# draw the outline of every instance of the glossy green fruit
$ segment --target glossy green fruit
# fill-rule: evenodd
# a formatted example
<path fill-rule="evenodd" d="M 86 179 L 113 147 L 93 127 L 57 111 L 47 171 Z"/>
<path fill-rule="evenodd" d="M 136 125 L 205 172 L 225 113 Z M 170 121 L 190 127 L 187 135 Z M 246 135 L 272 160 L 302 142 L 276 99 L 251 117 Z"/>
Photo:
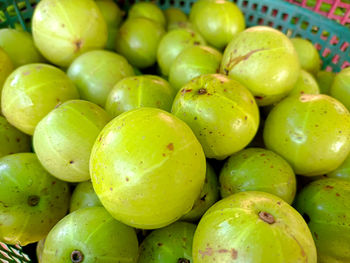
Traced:
<path fill-rule="evenodd" d="M 148 19 L 144 18 L 134 18 L 128 20 L 124 22 L 120 28 L 116 41 L 116 48 L 117 52 L 126 57 L 129 62 L 134 66 L 140 68 L 146 68 L 152 66 L 156 61 L 157 51 L 159 43 L 162 37 L 165 33 L 163 26 L 158 23 Z"/>
<path fill-rule="evenodd" d="M 201 35 L 192 30 L 188 29 L 176 29 L 178 30 L 173 30 L 167 33 L 162 39 L 159 44 L 157 55 L 157 61 L 163 75 L 168 76 L 169 74 L 170 68 L 173 63 L 177 57 L 182 51 L 188 47 L 195 45 L 205 45 L 206 42 Z"/>
<path fill-rule="evenodd" d="M 195 233 L 196 225 L 190 223 L 182 222 L 176 222 L 168 226 L 161 229 L 155 230 L 150 234 L 145 239 L 140 246 L 140 255 L 137 263 L 188 263 L 192 262 L 192 244 L 194 233 Z"/>
<path fill-rule="evenodd" d="M 230 196 L 220 201 L 210 208 L 202 218 L 195 232 L 193 244 L 193 263 L 211 263 L 215 262 L 226 263 L 232 262 L 247 263 L 316 263 L 316 248 L 309 229 L 300 214 L 293 208 L 281 199 L 273 195 L 267 193 L 250 191 L 252 192 L 241 192 Z"/>
<path fill-rule="evenodd" d="M 296 201 L 296 207 L 307 221 L 316 245 L 319 263 L 341 263 L 350 262 L 350 207 L 349 203 L 350 195 L 350 182 L 337 179 L 322 179 L 311 183 L 302 190 L 298 195 Z"/>
<path fill-rule="evenodd" d="M 211 1 L 203 0 L 195 3 L 191 11 L 190 16 L 190 20 L 198 31 L 207 41 L 210 45 L 221 50 L 239 33 L 245 29 L 245 22 L 243 14 L 239 8 L 233 3 L 229 1 L 221 0 Z"/>
<path fill-rule="evenodd" d="M 42 254 L 44 249 L 45 239 L 40 240 L 37 244 L 36 249 L 36 254 L 38 262 L 39 263 L 43 263 L 42 258 Z"/>
<path fill-rule="evenodd" d="M 88 0 L 43 0 L 36 6 L 32 20 L 32 24 L 33 36 L 35 44 L 46 59 L 59 66 L 68 67 L 73 60 L 81 54 L 90 50 L 104 48 L 107 41 L 107 25 L 98 7 L 94 1 Z"/>
<path fill-rule="evenodd" d="M 79 209 L 85 208 L 87 207 L 102 206 L 102 205 L 95 192 L 94 191 L 91 181 L 86 181 L 88 182 L 83 182 L 78 184 L 74 190 L 71 198 L 70 205 L 70 211 L 71 213 Z"/>
<path fill-rule="evenodd" d="M 191 23 L 187 21 L 178 21 L 180 22 L 175 22 L 168 25 L 168 31 L 179 29 L 188 29 L 194 31 L 195 31 L 195 28 L 192 23 Z"/>
<path fill-rule="evenodd" d="M 250 148 L 241 151 L 233 155 L 228 159 L 220 173 L 220 186 L 221 196 L 224 198 L 235 193 L 245 191 L 258 191 L 270 193 L 281 198 L 286 202 L 290 204 L 293 202 L 296 191 L 296 178 L 292 168 L 290 166 L 283 158 L 271 151 L 260 148 Z"/>
<path fill-rule="evenodd" d="M 93 186 L 95 191 L 105 208 L 118 220 L 134 227 L 145 229 L 159 228 L 170 224 L 191 210 L 201 191 L 205 178 L 206 163 L 204 154 L 201 146 L 190 128 L 183 122 L 169 113 L 159 109 L 151 108 L 141 108 L 124 113 L 111 121 L 101 132 L 93 148 L 90 161 L 90 169 Z"/>
<path fill-rule="evenodd" d="M 195 221 L 199 220 L 204 213 L 219 199 L 219 191 L 217 175 L 216 175 L 214 170 L 211 165 L 210 166 L 208 162 L 206 168 L 206 176 L 204 185 L 200 195 L 196 202 L 194 204 L 190 212 L 189 212 L 182 217 L 181 220 L 188 221 Z"/>
<path fill-rule="evenodd" d="M 330 95 L 335 98 L 342 102 L 347 109 L 350 110 L 350 68 L 345 68 L 347 69 L 344 69 L 339 73 L 335 76 L 333 83 L 330 90 Z"/>
<path fill-rule="evenodd" d="M 154 75 L 143 75 L 141 76 L 129 77 L 123 79 L 116 84 L 108 96 L 105 108 L 112 117 L 116 117 L 122 113 L 130 110 L 142 107 L 153 107 L 162 109 L 167 111 L 171 110 L 172 103 L 176 93 L 166 80 Z"/>
<path fill-rule="evenodd" d="M 1 98 L 2 88 L 4 83 L 7 78 L 13 70 L 13 64 L 10 58 L 4 50 L 0 47 L 0 87 L 0 100 L 1 102 Z M 0 114 L 1 112 L 1 105 L 0 107 Z"/>
<path fill-rule="evenodd" d="M 0 241 L 10 244 L 16 244 L 25 245 L 36 242 L 44 238 L 55 224 L 66 214 L 69 204 L 69 190 L 67 184 L 54 178 L 42 167 L 34 153 L 19 153 L 0 158 Z"/>
<path fill-rule="evenodd" d="M 11 124 L 23 132 L 32 135 L 36 126 L 39 121 L 58 105 L 67 100 L 80 98 L 77 90 L 72 82 L 63 71 L 53 66 L 45 64 L 29 64 L 20 67 L 10 74 L 5 83 L 3 88 L 1 100 L 1 106 L 3 114 Z"/>
<path fill-rule="evenodd" d="M 350 153 L 345 160 L 338 168 L 331 172 L 327 174 L 327 176 L 333 178 L 337 178 L 346 180 L 350 181 Z"/>
<path fill-rule="evenodd" d="M 31 140 L 29 136 L 21 132 L 11 125 L 4 117 L 0 116 L 0 146 L 1 144 L 0 151 L 0 157 L 2 157 L 10 154 L 22 152 L 30 152 L 31 148 Z"/>
<path fill-rule="evenodd" d="M 210 47 L 206 46 L 190 46 L 183 50 L 176 58 L 173 62 L 170 68 L 169 75 L 169 81 L 172 87 L 173 87 L 177 90 L 179 90 L 192 79 L 201 75 L 215 73 L 219 72 L 220 65 L 222 57 L 220 52 Z"/>
<path fill-rule="evenodd" d="M 180 90 L 174 100 L 172 108 L 172 113 L 179 118 L 186 122 L 192 129 L 202 146 L 207 158 L 223 159 L 232 154 L 243 149 L 252 140 L 256 133 L 259 125 L 259 111 L 254 99 L 250 92 L 242 85 L 238 82 L 223 75 L 215 74 L 208 74 L 195 78 Z"/>
<path fill-rule="evenodd" d="M 324 94 L 329 95 L 330 91 L 335 75 L 335 73 L 326 71 L 319 71 L 317 75 L 317 80 L 321 94 Z"/>
<path fill-rule="evenodd" d="M 321 60 L 318 51 L 314 45 L 308 40 L 300 38 L 292 38 L 291 40 L 296 51 L 298 55 L 301 67 L 303 69 L 316 76 L 320 69 L 321 65 Z"/>
<path fill-rule="evenodd" d="M 73 62 L 68 69 L 67 73 L 68 77 L 72 80 L 78 89 L 81 97 L 81 99 L 87 100 L 99 105 L 99 106 L 104 107 L 108 95 L 116 83 L 123 78 L 134 75 L 134 71 L 125 58 L 113 52 L 102 50 L 95 50 L 83 54 L 73 61 Z"/>
<path fill-rule="evenodd" d="M 221 72 L 234 79 L 238 80 L 252 92 L 260 106 L 265 106 L 277 102 L 288 94 L 292 90 L 298 79 L 300 71 L 300 66 L 297 54 L 291 41 L 282 33 L 273 28 L 262 26 L 256 26 L 247 29 L 238 35 L 230 42 L 225 50 L 221 66 Z"/>
<path fill-rule="evenodd" d="M 264 141 L 267 148 L 279 154 L 290 163 L 296 174 L 311 176 L 321 175 L 335 170 L 346 158 L 350 150 L 350 113 L 340 102 L 326 95 L 315 95 L 305 94 L 298 97 L 290 97 L 285 99 L 274 107 L 268 116 L 265 124 L 264 133 Z"/>
<path fill-rule="evenodd" d="M 162 10 L 155 4 L 150 2 L 140 2 L 133 4 L 130 9 L 128 15 L 128 19 L 137 18 L 146 18 L 155 22 L 158 23 L 164 27 L 166 23 L 166 19 L 164 14 Z"/>
<path fill-rule="evenodd" d="M 98 135 L 102 129 L 110 119 L 110 116 L 100 107 L 90 102 L 81 100 L 71 100 L 64 103 L 52 111 L 40 121 L 35 130 L 33 138 L 34 149 L 37 154 L 40 161 L 45 168 L 54 176 L 62 180 L 70 182 L 82 182 L 90 179 L 89 168 L 89 160 L 92 147 Z"/>
<path fill-rule="evenodd" d="M 320 92 L 318 84 L 313 76 L 308 72 L 302 69 L 300 72 L 299 78 L 291 92 L 287 95 L 290 96 L 299 96 L 303 94 L 319 94 Z"/>
<path fill-rule="evenodd" d="M 32 36 L 27 32 L 17 30 L 13 29 L 5 28 L 0 30 L 0 47 L 3 48 L 10 58 L 15 68 L 26 64 L 42 62 L 44 61 L 44 59 L 37 49 L 34 43 Z"/>
<path fill-rule="evenodd" d="M 164 13 L 166 20 L 168 28 L 175 24 L 179 22 L 187 22 L 188 20 L 187 16 L 181 9 L 173 7 L 170 7 L 164 11 Z"/>
<path fill-rule="evenodd" d="M 51 230 L 46 239 L 42 257 L 42 261 L 46 263 L 64 263 L 68 262 L 101 263 L 136 263 L 138 254 L 138 242 L 135 230 L 113 219 L 109 213 L 102 207 L 90 207 L 77 210 L 64 218 Z"/>

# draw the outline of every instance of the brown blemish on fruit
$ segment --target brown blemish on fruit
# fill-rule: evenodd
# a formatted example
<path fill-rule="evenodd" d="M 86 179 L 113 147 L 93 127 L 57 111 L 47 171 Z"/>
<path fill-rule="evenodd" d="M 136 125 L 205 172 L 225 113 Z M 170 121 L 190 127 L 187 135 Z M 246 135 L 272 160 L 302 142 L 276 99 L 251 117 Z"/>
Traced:
<path fill-rule="evenodd" d="M 247 118 L 249 117 L 245 116 L 244 119 L 247 120 Z"/>
<path fill-rule="evenodd" d="M 317 240 L 318 240 L 318 235 L 315 231 L 314 234 L 314 235 Z"/>
<path fill-rule="evenodd" d="M 237 259 L 238 255 L 238 254 L 237 250 L 233 249 L 231 249 L 231 255 L 232 259 Z"/>
<path fill-rule="evenodd" d="M 113 189 L 114 188 L 110 187 L 110 191 L 113 191 Z"/>
<path fill-rule="evenodd" d="M 261 154 L 259 155 L 261 156 L 265 156 L 267 154 L 263 153 Z"/>
<path fill-rule="evenodd" d="M 195 45 L 200 45 L 200 42 L 199 41 L 195 41 L 194 44 Z"/>
<path fill-rule="evenodd" d="M 71 261 L 74 263 L 78 263 L 83 262 L 84 258 L 84 256 L 82 252 L 78 250 L 74 250 L 71 254 Z"/>
<path fill-rule="evenodd" d="M 335 193 L 337 194 L 335 195 L 339 197 L 341 195 L 339 193 Z"/>
<path fill-rule="evenodd" d="M 127 176 L 125 180 L 128 182 L 130 180 Z"/>
<path fill-rule="evenodd" d="M 63 29 L 65 26 L 65 24 L 62 23 L 61 26 Z"/>
<path fill-rule="evenodd" d="M 327 185 L 323 188 L 328 189 L 333 189 L 335 187 L 328 185 Z"/>
<path fill-rule="evenodd" d="M 225 69 L 224 70 L 226 74 L 226 76 L 231 69 L 241 62 L 246 60 L 250 58 L 254 53 L 264 50 L 267 50 L 264 48 L 260 48 L 262 49 L 256 49 L 251 51 L 244 55 L 240 56 L 238 56 L 234 58 L 231 57 L 232 53 L 230 55 L 230 59 Z"/>
<path fill-rule="evenodd" d="M 184 94 L 192 91 L 192 89 L 182 89 L 181 93 Z"/>
<path fill-rule="evenodd" d="M 167 146 L 167 148 L 171 151 L 175 150 L 174 149 L 174 147 L 173 143 L 169 143 Z"/>
<path fill-rule="evenodd" d="M 75 162 L 72 160 L 68 163 L 73 164 Z"/>
<path fill-rule="evenodd" d="M 201 88 L 198 90 L 198 94 L 202 95 L 207 93 L 207 90 L 205 88 Z"/>
<path fill-rule="evenodd" d="M 275 219 L 274 216 L 267 212 L 261 211 L 260 213 L 259 211 L 259 215 L 258 213 L 260 219 L 269 224 L 271 224 L 275 223 Z"/>
<path fill-rule="evenodd" d="M 199 254 L 203 255 L 202 256 L 203 259 L 205 256 L 212 256 L 214 252 L 212 248 L 208 247 L 207 247 L 205 251 L 199 250 Z"/>
<path fill-rule="evenodd" d="M 295 237 L 294 235 L 291 235 L 294 240 L 296 241 L 299 246 L 301 250 L 301 255 L 304 257 L 306 257 L 306 254 L 304 249 L 300 243 Z"/>
<path fill-rule="evenodd" d="M 30 71 L 27 71 L 22 74 L 25 75 L 25 76 L 30 74 Z"/>
<path fill-rule="evenodd" d="M 18 142 L 20 142 L 20 138 L 16 138 L 16 142 L 20 143 Z"/>
<path fill-rule="evenodd" d="M 161 155 L 164 157 L 167 155 L 164 153 Z"/>
<path fill-rule="evenodd" d="M 194 117 L 194 120 L 197 120 L 197 117 Z"/>
<path fill-rule="evenodd" d="M 39 203 L 40 199 L 40 197 L 36 195 L 31 195 L 30 197 L 29 195 L 27 202 L 29 206 L 35 206 Z"/>
<path fill-rule="evenodd" d="M 161 246 L 163 246 L 163 244 L 161 243 L 156 244 L 160 247 Z"/>
<path fill-rule="evenodd" d="M 279 205 L 281 205 L 281 202 L 279 201 L 276 203 Z"/>
<path fill-rule="evenodd" d="M 205 201 L 207 195 L 206 194 L 199 200 L 204 201 Z"/>
<path fill-rule="evenodd" d="M 83 43 L 82 44 L 82 40 L 78 39 L 80 40 L 77 40 L 74 42 L 75 48 L 74 52 L 76 53 L 80 51 L 81 48 Z"/>
<path fill-rule="evenodd" d="M 254 99 L 261 100 L 264 98 L 262 96 L 253 96 L 256 98 Z"/>

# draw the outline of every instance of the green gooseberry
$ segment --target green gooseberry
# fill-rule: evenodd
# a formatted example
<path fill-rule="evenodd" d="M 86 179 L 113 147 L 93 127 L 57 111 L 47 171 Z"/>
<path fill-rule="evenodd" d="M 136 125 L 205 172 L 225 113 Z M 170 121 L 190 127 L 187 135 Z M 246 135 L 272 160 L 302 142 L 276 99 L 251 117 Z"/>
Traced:
<path fill-rule="evenodd" d="M 350 68 L 345 68 L 347 69 L 344 69 L 334 77 L 334 80 L 332 85 L 330 89 L 330 95 L 340 101 L 349 111 L 350 109 Z"/>
<path fill-rule="evenodd" d="M 179 118 L 186 122 L 191 128 L 202 146 L 207 158 L 213 158 L 221 160 L 241 150 L 248 145 L 255 135 L 259 126 L 259 111 L 256 103 L 250 92 L 242 85 L 238 82 L 220 74 L 210 74 L 197 77 L 184 86 L 175 97 L 172 108 L 172 113 Z"/>
<path fill-rule="evenodd" d="M 141 69 L 149 67 L 153 65 L 156 61 L 157 51 L 159 43 L 162 37 L 165 33 L 163 26 L 158 23 L 153 21 L 146 18 L 133 18 L 125 21 L 120 28 L 118 35 L 116 39 L 116 48 L 117 52 L 124 56 L 132 65 Z"/>
<path fill-rule="evenodd" d="M 0 146 L 1 144 L 0 153 L 0 157 L 2 157 L 10 154 L 22 152 L 30 152 L 31 148 L 31 140 L 29 136 L 23 133 L 11 125 L 4 117 L 0 116 Z"/>
<path fill-rule="evenodd" d="M 138 263 L 188 263 L 192 262 L 192 244 L 194 233 L 195 233 L 196 225 L 190 223 L 184 222 L 176 222 L 162 229 L 158 229 L 151 232 L 142 243 L 140 246 L 140 253 Z"/>
<path fill-rule="evenodd" d="M 316 76 L 320 69 L 321 65 L 321 61 L 319 53 L 315 46 L 309 40 L 300 38 L 292 38 L 291 41 L 298 55 L 301 67 L 303 69 Z"/>
<path fill-rule="evenodd" d="M 125 14 L 125 12 L 120 9 L 116 3 L 112 1 L 99 0 L 95 2 L 98 7 L 100 10 L 102 15 L 105 20 L 108 27 L 114 28 L 118 28 Z"/>
<path fill-rule="evenodd" d="M 290 205 L 293 202 L 296 191 L 296 178 L 292 168 L 282 157 L 271 151 L 261 148 L 248 148 L 233 155 L 227 160 L 219 176 L 221 196 L 224 198 L 235 193 L 245 191 L 258 191 L 270 193 L 281 198 Z"/>
<path fill-rule="evenodd" d="M 90 171 L 94 189 L 102 204 L 117 220 L 134 227 L 144 229 L 153 229 L 163 227 L 172 223 L 191 210 L 203 187 L 205 178 L 206 162 L 202 147 L 191 130 L 184 122 L 167 112 L 156 108 L 140 108 L 122 114 L 115 118 L 103 129 L 95 143 L 90 157 Z"/>
<path fill-rule="evenodd" d="M 116 220 L 102 207 L 88 207 L 76 211 L 66 216 L 51 230 L 46 239 L 42 256 L 42 261 L 46 263 L 60 263 L 73 262 L 77 263 L 81 262 L 88 263 L 136 263 L 138 255 L 138 240 L 134 229 L 121 223 Z"/>
<path fill-rule="evenodd" d="M 63 71 L 53 66 L 46 64 L 29 64 L 20 67 L 13 71 L 7 79 L 3 87 L 1 101 L 1 106 L 3 114 L 11 124 L 21 131 L 32 136 L 37 123 L 53 109 L 58 105 L 67 100 L 80 98 L 78 92 L 73 83 Z"/>
<path fill-rule="evenodd" d="M 293 96 L 285 99 L 274 107 L 271 111 L 266 120 L 264 130 L 264 141 L 267 148 L 277 153 L 287 160 L 293 168 L 295 173 L 300 175 L 311 176 L 321 175 L 335 170 L 346 158 L 350 150 L 350 113 L 340 102 L 326 95 L 320 95 L 304 94 L 300 96 Z"/>
<path fill-rule="evenodd" d="M 134 75 L 133 69 L 126 59 L 124 57 L 113 52 L 102 50 L 94 50 L 83 54 L 73 61 L 67 72 L 68 77 L 72 80 L 78 89 L 79 92 L 82 99 L 90 101 L 102 107 L 104 107 L 108 95 L 116 83 L 123 78 Z"/>
<path fill-rule="evenodd" d="M 324 71 L 322 70 L 317 73 L 317 79 L 316 79 L 318 83 L 321 95 L 322 94 L 324 94 L 329 95 L 330 91 L 335 75 L 335 73 L 334 72 Z"/>
<path fill-rule="evenodd" d="M 172 30 L 181 29 L 188 29 L 194 31 L 195 31 L 195 26 L 194 28 L 193 24 L 188 21 L 178 21 L 180 22 L 175 22 L 168 25 L 168 32 Z"/>
<path fill-rule="evenodd" d="M 5 81 L 10 74 L 13 70 L 14 69 L 13 64 L 10 58 L 4 50 L 0 47 L 0 87 L 0 100 L 1 98 L 1 93 L 3 85 Z"/>
<path fill-rule="evenodd" d="M 237 193 L 218 202 L 207 211 L 199 223 L 195 232 L 193 243 L 193 263 L 231 262 L 288 263 L 302 262 L 317 263 L 316 249 L 312 236 L 308 227 L 301 215 L 292 207 L 280 198 L 268 193 L 251 191 Z"/>
<path fill-rule="evenodd" d="M 38 263 L 43 263 L 42 258 L 42 254 L 44 249 L 45 239 L 40 240 L 37 244 L 36 249 L 36 254 Z"/>
<path fill-rule="evenodd" d="M 44 62 L 44 58 L 42 56 L 38 51 L 35 45 L 32 37 L 30 33 L 13 29 L 7 28 L 3 28 L 5 29 L 0 29 L 0 47 L 7 53 L 11 60 L 13 64 L 14 68 L 16 68 L 26 64 Z"/>
<path fill-rule="evenodd" d="M 179 90 L 192 79 L 201 75 L 215 73 L 219 72 L 222 56 L 220 52 L 210 47 L 206 46 L 200 46 L 194 45 L 186 48 L 179 54 L 173 62 L 170 68 L 169 75 L 169 81 L 172 87 L 174 87 L 177 91 Z"/>
<path fill-rule="evenodd" d="M 164 35 L 159 44 L 157 54 L 157 61 L 163 75 L 168 76 L 169 74 L 170 68 L 172 64 L 178 55 L 186 48 L 195 45 L 205 45 L 206 42 L 201 35 L 192 30 L 188 29 L 176 29 L 178 30 L 173 30 Z"/>
<path fill-rule="evenodd" d="M 160 77 L 153 75 L 143 75 L 139 76 L 129 77 L 123 79 L 116 84 L 108 96 L 105 108 L 108 113 L 114 118 L 124 112 L 141 107 L 153 107 L 162 109 L 167 111 L 171 110 L 173 100 L 176 94 L 174 89 L 170 86 L 168 82 Z"/>
<path fill-rule="evenodd" d="M 337 168 L 333 171 L 327 174 L 328 177 L 333 178 L 337 178 L 346 180 L 350 181 L 350 154 L 349 154 L 343 163 Z"/>
<path fill-rule="evenodd" d="M 85 182 L 79 183 L 73 191 L 70 203 L 70 213 L 82 208 L 89 207 L 102 206 L 102 205 L 95 192 L 94 191 L 91 181 L 87 181 Z"/>
<path fill-rule="evenodd" d="M 299 96 L 303 94 L 319 94 L 320 92 L 318 84 L 314 77 L 308 72 L 302 69 L 300 73 L 299 77 L 294 87 L 290 93 L 289 92 L 288 96 Z"/>
<path fill-rule="evenodd" d="M 64 217 L 68 209 L 69 203 L 69 191 L 67 183 L 58 180 L 50 175 L 41 165 L 34 153 L 17 153 L 0 158 L 0 241 L 9 244 L 19 244 L 23 246 L 36 242 L 44 238 L 50 230 L 60 219 Z"/>
<path fill-rule="evenodd" d="M 110 116 L 100 107 L 90 102 L 81 100 L 71 100 L 64 103 L 52 111 L 40 121 L 35 130 L 33 138 L 33 143 L 34 149 L 37 154 L 40 161 L 45 168 L 54 176 L 62 180 L 70 182 L 82 182 L 90 179 L 89 170 L 89 160 L 92 147 L 98 135 L 102 129 L 110 119 Z"/>
<path fill-rule="evenodd" d="M 219 0 L 213 1 L 202 0 L 195 2 L 193 8 L 190 13 L 190 20 L 198 31 L 210 45 L 220 50 L 221 50 L 239 33 L 245 29 L 245 22 L 243 14 L 235 3 L 228 1 Z"/>
<path fill-rule="evenodd" d="M 239 34 L 229 43 L 224 52 L 221 67 L 221 72 L 239 81 L 249 89 L 255 97 L 259 106 L 266 106 L 279 101 L 289 93 L 295 85 L 298 79 L 300 71 L 300 66 L 298 56 L 291 41 L 281 32 L 275 29 L 264 26 L 256 26 L 247 29 Z"/>
<path fill-rule="evenodd" d="M 311 183 L 299 192 L 297 196 L 295 206 L 299 212 L 303 215 L 307 222 L 313 236 L 316 245 L 318 262 L 321 263 L 331 263 L 350 262 L 350 207 L 348 202 L 350 198 L 350 182 L 337 179 L 330 178 L 315 181 Z"/>
<path fill-rule="evenodd" d="M 134 4 L 133 4 L 130 9 L 128 15 L 128 19 L 139 18 L 146 18 L 160 24 L 161 26 L 165 27 L 166 23 L 166 19 L 164 14 L 162 10 L 155 4 L 150 2 L 138 2 Z"/>
<path fill-rule="evenodd" d="M 187 16 L 181 9 L 173 7 L 171 7 L 165 10 L 164 9 L 164 13 L 168 27 L 168 29 L 169 31 L 169 27 L 176 23 L 181 22 L 187 22 L 188 20 Z"/>

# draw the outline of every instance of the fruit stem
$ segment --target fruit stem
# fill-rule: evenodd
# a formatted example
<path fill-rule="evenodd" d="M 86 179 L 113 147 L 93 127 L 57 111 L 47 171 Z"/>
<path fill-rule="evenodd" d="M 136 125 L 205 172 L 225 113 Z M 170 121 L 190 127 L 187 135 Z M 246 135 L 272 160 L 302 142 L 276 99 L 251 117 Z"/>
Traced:
<path fill-rule="evenodd" d="M 261 219 L 265 222 L 269 224 L 271 224 L 275 223 L 275 219 L 274 216 L 267 212 L 265 212 L 261 211 L 260 213 L 259 211 L 259 218 Z"/>
<path fill-rule="evenodd" d="M 71 254 L 71 261 L 74 263 L 78 263 L 83 262 L 84 258 L 84 256 L 81 251 L 77 250 L 74 250 Z"/>

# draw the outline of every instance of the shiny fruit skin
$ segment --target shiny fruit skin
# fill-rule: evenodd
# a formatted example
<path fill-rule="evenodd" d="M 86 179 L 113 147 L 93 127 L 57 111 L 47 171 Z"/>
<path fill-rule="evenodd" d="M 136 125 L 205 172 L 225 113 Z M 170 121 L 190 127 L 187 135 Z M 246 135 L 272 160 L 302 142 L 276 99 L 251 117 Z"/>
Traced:
<path fill-rule="evenodd" d="M 334 178 L 342 179 L 350 181 L 350 152 L 349 154 L 345 160 L 338 168 L 331 172 L 327 174 L 327 177 Z"/>
<path fill-rule="evenodd" d="M 141 108 L 123 113 L 111 121 L 102 131 L 98 137 L 92 151 L 90 162 L 90 171 L 94 189 L 104 207 L 118 220 L 128 225 L 143 229 L 153 229 L 163 227 L 172 223 L 191 210 L 193 205 L 200 194 L 205 178 L 206 162 L 202 148 L 192 131 L 186 124 L 171 114 L 159 109 L 151 108 Z"/>
<path fill-rule="evenodd" d="M 198 225 L 194 236 L 193 247 L 193 263 L 210 263 L 214 262 L 227 263 L 231 262 L 244 263 L 295 263 L 299 262 L 308 263 L 316 263 L 316 248 L 309 229 L 300 214 L 293 208 L 281 199 L 273 195 L 267 193 L 250 191 L 252 192 L 241 192 L 230 196 L 218 202 L 208 210 L 202 218 Z"/>
<path fill-rule="evenodd" d="M 87 181 L 85 182 L 79 183 L 73 191 L 70 203 L 70 213 L 71 213 L 79 209 L 80 209 L 88 207 L 103 206 L 102 205 L 95 192 L 94 191 L 91 181 Z"/>
<path fill-rule="evenodd" d="M 116 3 L 112 1 L 99 0 L 95 2 L 97 3 L 96 4 L 100 10 L 102 15 L 105 20 L 108 27 L 109 28 L 118 28 L 123 19 L 123 17 L 125 13 L 120 9 Z"/>
<path fill-rule="evenodd" d="M 0 88 L 0 102 L 1 100 L 1 96 L 3 85 L 7 78 L 13 70 L 14 69 L 13 64 L 10 58 L 6 52 L 0 47 Z M 0 106 L 0 115 L 1 113 L 1 104 Z"/>
<path fill-rule="evenodd" d="M 285 99 L 274 107 L 267 118 L 264 129 L 264 141 L 267 148 L 277 153 L 289 162 L 296 174 L 311 176 L 321 175 L 335 170 L 346 158 L 350 150 L 350 113 L 340 102 L 326 95 L 315 95 L 305 94 L 298 97 L 290 97 Z"/>
<path fill-rule="evenodd" d="M 290 96 L 299 96 L 303 94 L 320 94 L 320 92 L 318 84 L 313 76 L 308 72 L 302 69 L 300 72 L 299 78 L 291 92 L 287 95 Z"/>
<path fill-rule="evenodd" d="M 88 207 L 76 211 L 66 216 L 51 230 L 46 239 L 42 257 L 42 261 L 46 263 L 60 263 L 73 262 L 96 263 L 136 263 L 138 254 L 138 243 L 136 234 L 134 229 L 123 224 L 114 219 L 103 207 Z M 83 260 L 79 261 L 72 261 L 72 251 L 81 251 Z"/>
<path fill-rule="evenodd" d="M 133 4 L 130 9 L 128 15 L 128 19 L 137 18 L 146 18 L 160 24 L 161 26 L 165 27 L 166 23 L 166 19 L 164 14 L 162 10 L 155 4 L 150 2 L 140 2 Z"/>
<path fill-rule="evenodd" d="M 50 230 L 60 219 L 64 217 L 68 209 L 69 203 L 69 191 L 67 183 L 60 181 L 53 177 L 42 167 L 34 153 L 19 153 L 0 158 L 0 241 L 10 244 L 19 244 L 23 246 L 36 242 L 44 238 Z"/>
<path fill-rule="evenodd" d="M 40 240 L 37 244 L 36 249 L 36 254 L 38 262 L 39 263 L 43 263 L 42 259 L 42 255 L 44 248 L 45 239 Z"/>
<path fill-rule="evenodd" d="M 181 9 L 173 7 L 171 7 L 163 11 L 167 22 L 167 27 L 169 32 L 169 27 L 179 22 L 187 22 L 188 20 L 187 16 Z"/>
<path fill-rule="evenodd" d="M 345 68 L 347 69 L 344 69 L 339 73 L 335 76 L 333 83 L 330 90 L 330 95 L 335 98 L 342 102 L 345 107 L 350 111 L 350 68 Z"/>
<path fill-rule="evenodd" d="M 323 71 L 323 70 L 318 72 L 316 79 L 318 83 L 321 95 L 322 94 L 324 94 L 329 95 L 331 86 L 332 86 L 333 81 L 336 74 L 333 72 Z"/>

